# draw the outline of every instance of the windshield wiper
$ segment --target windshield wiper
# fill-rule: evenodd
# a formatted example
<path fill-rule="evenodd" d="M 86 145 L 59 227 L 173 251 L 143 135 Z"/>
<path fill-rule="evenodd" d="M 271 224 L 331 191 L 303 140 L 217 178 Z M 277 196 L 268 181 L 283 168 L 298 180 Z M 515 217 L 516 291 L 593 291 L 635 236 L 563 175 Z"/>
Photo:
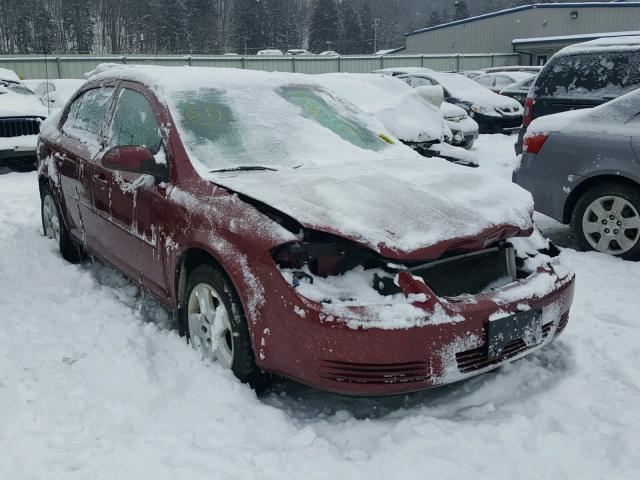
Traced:
<path fill-rule="evenodd" d="M 240 166 L 227 168 L 222 169 L 212 170 L 208 173 L 232 172 L 237 171 L 261 171 L 266 170 L 273 171 L 277 171 L 276 169 L 268 167 L 260 166 Z"/>

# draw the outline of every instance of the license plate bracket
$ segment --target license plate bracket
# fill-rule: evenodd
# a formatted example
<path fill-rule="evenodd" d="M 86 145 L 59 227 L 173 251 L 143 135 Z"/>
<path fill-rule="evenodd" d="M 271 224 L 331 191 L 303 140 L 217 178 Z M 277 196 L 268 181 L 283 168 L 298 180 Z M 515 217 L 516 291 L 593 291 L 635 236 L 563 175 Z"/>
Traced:
<path fill-rule="evenodd" d="M 538 345 L 542 342 L 543 338 L 541 318 L 541 310 L 528 310 L 494 320 L 490 320 L 487 324 L 486 329 L 487 334 L 488 358 L 494 358 L 501 355 L 505 346 L 517 339 L 522 339 L 528 347 Z"/>

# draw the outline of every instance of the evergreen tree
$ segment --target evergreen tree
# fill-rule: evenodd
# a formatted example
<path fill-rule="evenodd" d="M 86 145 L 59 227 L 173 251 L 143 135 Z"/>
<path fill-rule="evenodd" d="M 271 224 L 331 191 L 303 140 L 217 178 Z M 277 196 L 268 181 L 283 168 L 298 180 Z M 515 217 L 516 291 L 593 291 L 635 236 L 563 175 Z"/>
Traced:
<path fill-rule="evenodd" d="M 362 44 L 360 50 L 363 53 L 374 53 L 374 38 L 375 34 L 374 29 L 374 16 L 369 4 L 366 0 L 361 9 L 360 18 L 362 29 Z"/>
<path fill-rule="evenodd" d="M 34 42 L 32 51 L 45 53 L 47 54 L 54 53 L 57 45 L 57 31 L 55 21 L 50 11 L 45 5 L 43 0 L 37 0 L 35 3 L 35 9 L 33 13 L 33 24 L 35 25 L 33 39 Z"/>
<path fill-rule="evenodd" d="M 362 46 L 364 42 L 363 35 L 363 29 L 358 15 L 350 1 L 343 1 L 340 6 L 339 10 L 340 18 L 340 39 L 338 50 L 341 54 L 349 54 L 362 53 Z"/>
<path fill-rule="evenodd" d="M 262 48 L 268 47 L 264 27 L 264 22 L 265 14 L 264 3 L 260 0 L 235 0 L 233 9 L 234 29 L 233 28 L 234 36 L 233 42 L 236 46 L 236 49 L 242 53 L 253 53 Z"/>
<path fill-rule="evenodd" d="M 94 20 L 91 2 L 84 0 L 65 0 L 62 3 L 63 24 L 66 32 L 66 37 L 71 44 L 71 50 L 77 53 L 91 53 L 94 42 Z"/>
<path fill-rule="evenodd" d="M 337 44 L 339 24 L 338 13 L 335 0 L 316 0 L 311 17 L 309 37 L 309 46 L 311 50 L 318 53 L 324 50 L 335 48 Z"/>
<path fill-rule="evenodd" d="M 185 0 L 185 6 L 188 46 L 191 51 L 198 52 L 205 52 L 211 50 L 213 42 L 213 27 L 214 23 L 213 12 L 213 8 L 211 0 Z"/>
<path fill-rule="evenodd" d="M 159 0 L 157 7 L 156 34 L 156 50 L 165 53 L 178 53 L 185 48 L 186 33 L 185 12 L 184 6 L 181 0 Z"/>

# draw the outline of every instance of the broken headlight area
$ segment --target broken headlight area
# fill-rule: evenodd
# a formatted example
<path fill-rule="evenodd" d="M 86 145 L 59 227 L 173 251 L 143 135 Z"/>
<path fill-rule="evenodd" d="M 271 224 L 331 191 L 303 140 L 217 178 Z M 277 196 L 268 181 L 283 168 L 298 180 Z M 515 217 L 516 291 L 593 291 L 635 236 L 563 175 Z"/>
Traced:
<path fill-rule="evenodd" d="M 302 295 L 312 300 L 327 303 L 341 303 L 353 305 L 379 304 L 402 301 L 425 302 L 436 299 L 428 297 L 445 297 L 452 298 L 498 290 L 530 275 L 539 269 L 556 263 L 553 259 L 558 253 L 557 248 L 545 238 L 525 239 L 513 239 L 499 242 L 489 248 L 469 253 L 447 253 L 438 259 L 423 262 L 399 263 L 384 259 L 376 253 L 347 240 L 331 235 L 305 232 L 305 241 L 284 245 L 272 251 L 273 258 L 287 281 Z"/>
<path fill-rule="evenodd" d="M 311 231 L 303 231 L 303 241 L 282 245 L 271 252 L 274 260 L 280 268 L 303 272 L 304 268 L 310 275 L 322 277 L 340 275 L 358 266 L 368 269 L 382 266 L 384 262 L 376 253 L 345 239 L 333 235 Z"/>

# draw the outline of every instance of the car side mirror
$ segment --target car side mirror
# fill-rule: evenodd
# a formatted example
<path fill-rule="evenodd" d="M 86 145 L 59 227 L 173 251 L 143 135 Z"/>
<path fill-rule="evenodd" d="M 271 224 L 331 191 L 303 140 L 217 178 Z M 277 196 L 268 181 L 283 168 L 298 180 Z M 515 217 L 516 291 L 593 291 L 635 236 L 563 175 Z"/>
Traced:
<path fill-rule="evenodd" d="M 101 162 L 103 167 L 114 170 L 142 174 L 148 174 L 159 180 L 168 180 L 168 168 L 166 164 L 157 163 L 153 154 L 146 146 L 130 146 L 118 146 L 110 148 L 103 156 Z"/>

